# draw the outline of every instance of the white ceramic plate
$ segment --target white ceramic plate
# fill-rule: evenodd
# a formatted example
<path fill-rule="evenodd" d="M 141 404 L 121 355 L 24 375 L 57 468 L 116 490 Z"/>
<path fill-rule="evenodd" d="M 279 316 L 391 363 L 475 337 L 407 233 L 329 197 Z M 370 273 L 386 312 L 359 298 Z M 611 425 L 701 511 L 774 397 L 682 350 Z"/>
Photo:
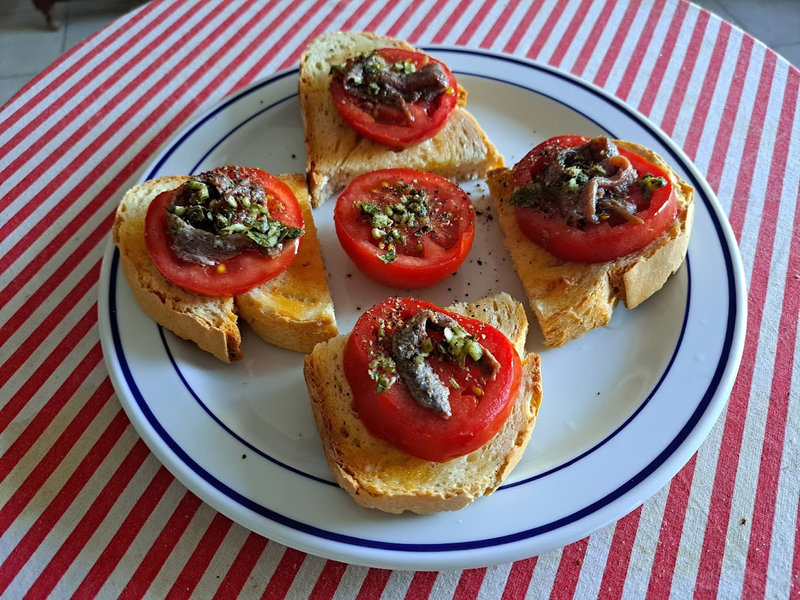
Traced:
<path fill-rule="evenodd" d="M 360 508 L 332 482 L 313 421 L 301 371 L 302 355 L 269 346 L 245 329 L 242 362 L 228 366 L 158 327 L 139 310 L 120 271 L 117 252 L 109 243 L 100 284 L 100 325 L 107 364 L 121 403 L 148 446 L 176 477 L 213 507 L 255 532 L 303 551 L 348 562 L 391 568 L 427 570 L 486 565 L 528 557 L 573 542 L 630 512 L 664 485 L 698 449 L 727 401 L 741 355 L 745 316 L 744 280 L 736 243 L 715 197 L 691 163 L 667 137 L 634 111 L 591 86 L 552 69 L 508 57 L 461 49 L 431 48 L 431 52 L 449 64 L 469 93 L 469 108 L 511 165 L 540 140 L 559 134 L 607 135 L 639 142 L 658 151 L 697 189 L 697 213 L 686 263 L 663 290 L 633 312 L 619 307 L 609 325 L 559 349 L 545 349 L 533 320 L 527 348 L 542 355 L 544 398 L 531 445 L 503 487 L 461 511 L 427 516 L 395 515 Z M 144 175 L 187 174 L 227 164 L 254 165 L 275 173 L 303 172 L 305 163 L 296 69 L 276 74 L 231 97 L 198 119 L 170 144 Z M 474 247 L 464 266 L 452 278 L 415 294 L 442 305 L 504 291 L 525 299 L 484 196 L 481 183 L 468 188 L 481 214 Z M 332 203 L 315 211 L 340 331 L 348 332 L 360 312 L 393 293 L 404 293 L 374 284 L 361 275 L 341 251 L 332 226 Z"/>

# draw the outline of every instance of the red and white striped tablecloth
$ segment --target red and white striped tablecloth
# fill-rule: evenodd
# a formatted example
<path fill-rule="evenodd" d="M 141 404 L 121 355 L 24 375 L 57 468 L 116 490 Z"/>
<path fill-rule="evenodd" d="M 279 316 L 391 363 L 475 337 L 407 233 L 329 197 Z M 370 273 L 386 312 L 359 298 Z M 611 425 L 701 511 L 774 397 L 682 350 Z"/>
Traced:
<path fill-rule="evenodd" d="M 120 19 L 56 61 L 0 109 L 0 595 L 6 597 L 163 597 L 461 598 L 624 597 L 800 597 L 800 335 L 800 216 L 797 210 L 800 185 L 800 71 L 744 32 L 687 2 L 669 0 L 423 1 L 376 3 L 363 1 L 201 2 L 156 0 Z M 345 564 L 309 555 L 268 540 L 223 517 L 186 489 L 159 463 L 133 429 L 116 396 L 104 363 L 97 323 L 98 277 L 117 201 L 166 142 L 197 113 L 257 79 L 296 64 L 305 44 L 324 30 L 370 30 L 404 38 L 417 45 L 456 45 L 500 52 L 550 65 L 597 85 L 650 118 L 686 152 L 715 191 L 739 242 L 747 282 L 749 310 L 744 355 L 728 406 L 704 444 L 672 481 L 633 512 L 582 540 L 538 556 L 491 567 L 439 572 L 393 571 Z"/>

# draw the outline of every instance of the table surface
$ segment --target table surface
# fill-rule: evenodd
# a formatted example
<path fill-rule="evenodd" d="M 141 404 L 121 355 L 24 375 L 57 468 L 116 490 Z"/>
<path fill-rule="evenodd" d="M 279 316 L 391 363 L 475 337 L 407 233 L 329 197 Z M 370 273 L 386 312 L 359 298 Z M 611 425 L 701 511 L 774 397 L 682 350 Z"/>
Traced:
<path fill-rule="evenodd" d="M 509 2 L 402 2 L 398 4 L 311 2 L 152 2 L 118 20 L 55 62 L 0 110 L 0 500 L 0 596 L 110 596 L 335 597 L 496 597 L 690 595 L 800 597 L 800 535 L 797 524 L 800 483 L 800 324 L 800 218 L 796 212 L 800 182 L 800 72 L 752 37 L 690 3 L 664 0 Z M 136 182 L 163 144 L 198 113 L 255 80 L 295 65 L 306 42 L 323 31 L 339 29 L 369 30 L 404 38 L 417 45 L 456 45 L 505 53 L 555 67 L 600 87 L 651 119 L 690 157 L 716 193 L 739 244 L 746 278 L 749 309 L 744 353 L 729 403 L 707 440 L 668 485 L 628 515 L 572 545 L 508 564 L 443 572 L 388 571 L 319 558 L 265 539 L 219 514 L 180 484 L 154 457 L 132 427 L 117 398 L 104 363 L 97 323 L 98 278 L 116 205 L 123 191 Z M 201 89 L 191 74 L 212 67 L 217 74 L 214 86 Z M 215 45 L 209 42 L 232 31 L 251 43 Z M 156 28 L 173 33 L 147 45 L 143 34 Z"/>

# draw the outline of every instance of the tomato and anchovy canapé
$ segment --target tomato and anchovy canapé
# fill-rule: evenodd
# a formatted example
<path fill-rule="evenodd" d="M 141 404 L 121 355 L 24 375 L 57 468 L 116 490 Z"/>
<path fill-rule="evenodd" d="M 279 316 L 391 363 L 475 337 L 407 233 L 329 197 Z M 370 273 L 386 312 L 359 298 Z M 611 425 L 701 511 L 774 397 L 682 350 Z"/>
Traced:
<path fill-rule="evenodd" d="M 533 241 L 564 260 L 592 263 L 613 260 L 641 249 L 658 237 L 677 217 L 677 203 L 669 177 L 661 168 L 635 153 L 617 146 L 612 139 L 601 137 L 592 139 L 579 136 L 567 135 L 549 139 L 535 147 L 514 167 L 513 176 L 514 189 L 509 203 L 516 207 L 517 220 L 522 231 Z"/>
<path fill-rule="evenodd" d="M 391 298 L 372 307 L 359 318 L 347 342 L 344 357 L 345 374 L 353 392 L 354 406 L 368 430 L 377 437 L 416 457 L 433 461 L 445 461 L 474 451 L 494 436 L 506 421 L 516 399 L 521 377 L 521 361 L 511 342 L 498 330 L 482 322 L 443 310 L 430 303 L 410 298 Z"/>
<path fill-rule="evenodd" d="M 445 64 L 423 53 L 397 48 L 381 48 L 355 56 L 342 64 L 331 66 L 330 94 L 334 104 L 341 116 L 354 130 L 373 141 L 398 149 L 409 147 L 432 137 L 445 126 L 458 101 L 458 89 L 456 79 Z"/>
<path fill-rule="evenodd" d="M 151 202 L 146 216 L 145 239 L 149 254 L 162 274 L 177 285 L 204 295 L 224 296 L 242 293 L 275 277 L 289 267 L 297 253 L 304 226 L 302 211 L 293 193 L 282 181 L 259 169 L 238 167 L 223 167 L 192 176 L 177 188 L 161 193 Z"/>

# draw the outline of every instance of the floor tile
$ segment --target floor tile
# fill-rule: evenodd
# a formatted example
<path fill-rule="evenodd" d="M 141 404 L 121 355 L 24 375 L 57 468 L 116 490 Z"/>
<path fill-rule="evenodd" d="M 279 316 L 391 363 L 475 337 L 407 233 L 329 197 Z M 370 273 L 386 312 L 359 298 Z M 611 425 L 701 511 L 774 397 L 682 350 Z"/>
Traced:
<path fill-rule="evenodd" d="M 92 15 L 77 19 L 70 18 L 65 26 L 64 51 L 70 50 L 75 46 L 92 35 L 101 30 L 115 20 L 116 16 L 112 17 L 101 15 Z"/>
<path fill-rule="evenodd" d="M 64 38 L 64 30 L 52 31 L 46 28 L 42 15 L 34 10 L 16 12 L 5 15 L 0 24 L 0 77 L 11 77 L 36 74 L 45 68 L 60 56 Z"/>
<path fill-rule="evenodd" d="M 794 65 L 800 67 L 800 43 L 794 43 L 796 44 L 778 45 L 773 48 L 778 54 Z"/>
<path fill-rule="evenodd" d="M 20 76 L 18 77 L 4 77 L 0 78 L 0 107 L 14 96 L 33 76 Z"/>
<path fill-rule="evenodd" d="M 24 12 L 37 12 L 32 0 L 2 0 L 3 15 L 14 14 Z"/>
<path fill-rule="evenodd" d="M 82 41 L 105 27 L 121 16 L 144 4 L 144 0 L 121 0 L 102 2 L 94 0 L 72 0 L 67 5 L 67 17 L 64 48 L 64 52 L 70 49 Z"/>
<path fill-rule="evenodd" d="M 795 66 L 800 66 L 797 48 L 800 43 L 800 0 L 766 0 L 759 2 L 753 2 L 749 0 L 691 0 L 697 5 L 708 10 L 750 34 L 777 52 Z"/>
<path fill-rule="evenodd" d="M 740 27 L 742 27 L 727 10 L 721 0 L 692 0 L 693 3 L 705 9 L 719 17 L 731 23 Z"/>
<path fill-rule="evenodd" d="M 756 2 L 749 0 L 723 0 L 724 7 L 743 28 L 755 37 L 769 46 L 774 47 L 781 45 L 800 43 L 800 0 L 763 0 Z"/>

